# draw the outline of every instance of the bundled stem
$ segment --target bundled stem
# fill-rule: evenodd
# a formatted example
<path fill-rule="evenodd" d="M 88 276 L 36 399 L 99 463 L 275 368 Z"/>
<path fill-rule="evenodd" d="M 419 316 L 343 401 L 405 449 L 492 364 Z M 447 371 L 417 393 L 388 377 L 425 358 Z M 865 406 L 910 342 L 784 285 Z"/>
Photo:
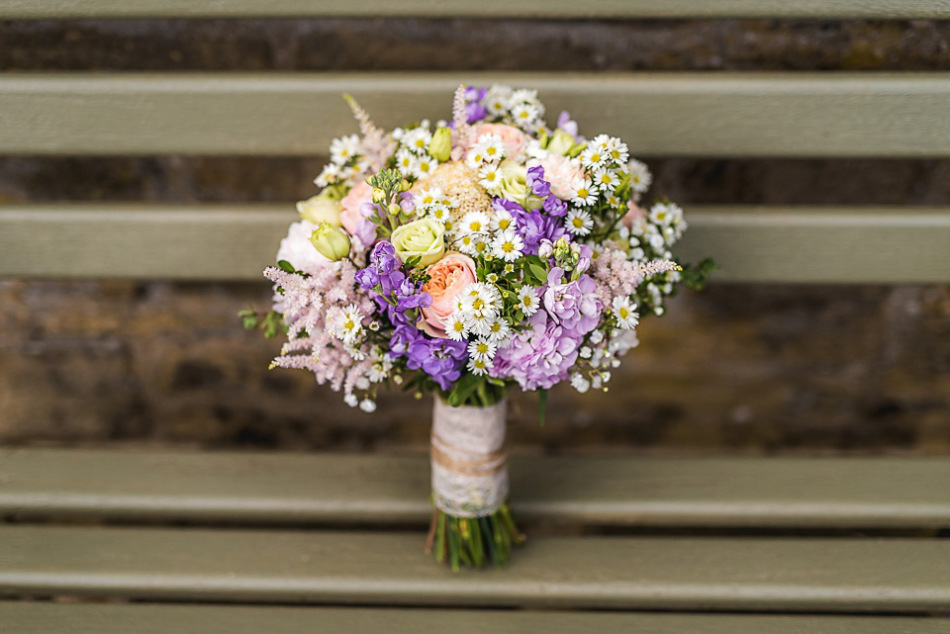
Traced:
<path fill-rule="evenodd" d="M 481 517 L 457 517 L 450 515 L 439 509 L 435 509 L 426 546 L 427 555 L 434 553 L 436 561 L 450 565 L 453 571 L 457 572 L 463 567 L 482 568 L 489 564 L 498 567 L 508 563 L 511 549 L 524 543 L 525 537 L 517 528 L 506 503 L 493 514 Z"/>

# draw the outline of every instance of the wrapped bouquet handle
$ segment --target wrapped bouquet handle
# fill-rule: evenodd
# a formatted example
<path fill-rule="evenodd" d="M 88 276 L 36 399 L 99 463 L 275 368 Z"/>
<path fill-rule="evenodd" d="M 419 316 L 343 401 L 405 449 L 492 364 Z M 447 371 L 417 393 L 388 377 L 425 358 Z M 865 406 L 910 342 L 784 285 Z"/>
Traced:
<path fill-rule="evenodd" d="M 679 267 L 671 251 L 686 227 L 681 208 L 665 199 L 643 207 L 640 202 L 652 179 L 645 165 L 631 158 L 623 140 L 603 134 L 586 139 L 566 112 L 551 127 L 535 91 L 496 86 L 457 88 L 448 122 L 426 120 L 387 132 L 377 127 L 355 100 L 347 97 L 361 131 L 332 141 L 329 163 L 315 181 L 321 192 L 296 206 L 301 218 L 292 224 L 265 276 L 274 283 L 273 310 L 265 315 L 243 311 L 245 326 L 262 327 L 270 337 L 285 331 L 287 340 L 271 367 L 306 369 L 365 412 L 375 411 L 378 389 L 388 384 L 435 396 L 431 444 L 434 515 L 427 548 L 454 568 L 506 563 L 512 547 L 524 540 L 509 512 L 507 458 L 504 446 L 507 393 L 512 389 L 543 392 L 565 381 L 580 392 L 604 388 L 622 355 L 636 344 L 635 328 L 641 315 L 663 313 L 663 301 L 681 280 L 695 287 L 710 267 Z"/>
<path fill-rule="evenodd" d="M 453 408 L 437 396 L 434 401 L 431 440 L 432 485 L 434 513 L 426 550 L 434 551 L 438 561 L 448 561 L 455 570 L 462 564 L 479 567 L 489 562 L 499 565 L 507 561 L 511 547 L 521 543 L 524 538 L 516 528 L 507 506 L 509 486 L 507 453 L 504 448 L 506 425 L 507 398 L 487 407 L 462 406 Z"/>

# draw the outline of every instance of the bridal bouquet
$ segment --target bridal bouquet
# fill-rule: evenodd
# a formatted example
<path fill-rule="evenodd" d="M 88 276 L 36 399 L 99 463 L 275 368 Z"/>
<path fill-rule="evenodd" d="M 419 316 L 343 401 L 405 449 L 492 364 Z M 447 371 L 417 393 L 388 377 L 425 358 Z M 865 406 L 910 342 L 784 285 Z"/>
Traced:
<path fill-rule="evenodd" d="M 379 388 L 390 384 L 435 395 L 432 441 L 433 520 L 427 547 L 454 568 L 506 562 L 511 546 L 523 540 L 507 507 L 508 483 L 504 445 L 506 393 L 513 388 L 540 392 L 543 404 L 546 391 L 565 380 L 580 392 L 605 388 L 622 355 L 637 343 L 635 332 L 640 316 L 663 313 L 663 299 L 673 293 L 678 282 L 700 281 L 709 265 L 683 270 L 671 250 L 686 228 L 681 208 L 665 199 L 648 206 L 640 202 L 652 179 L 645 165 L 632 159 L 623 140 L 601 133 L 586 139 L 565 111 L 551 128 L 535 92 L 495 85 L 488 88 L 458 87 L 450 121 L 423 120 L 389 132 L 379 129 L 353 99 L 347 97 L 362 133 L 336 138 L 330 146 L 330 162 L 315 180 L 321 193 L 296 205 L 300 215 L 280 245 L 276 265 L 263 273 L 275 286 L 273 311 L 265 317 L 245 312 L 246 325 L 286 331 L 287 341 L 271 367 L 306 369 L 364 412 L 374 412 Z"/>

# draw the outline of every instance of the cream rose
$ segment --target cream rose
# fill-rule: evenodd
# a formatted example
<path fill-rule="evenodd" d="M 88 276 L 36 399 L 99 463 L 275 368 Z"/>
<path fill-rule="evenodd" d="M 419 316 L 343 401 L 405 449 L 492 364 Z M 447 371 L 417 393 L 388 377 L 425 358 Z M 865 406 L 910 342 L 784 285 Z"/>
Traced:
<path fill-rule="evenodd" d="M 446 254 L 437 262 L 427 267 L 426 272 L 430 277 L 429 281 L 423 286 L 422 291 L 431 294 L 432 302 L 428 307 L 422 308 L 424 322 L 420 325 L 426 333 L 437 337 L 446 338 L 445 327 L 446 322 L 454 310 L 455 298 L 476 280 L 474 261 L 468 256 L 454 252 Z"/>
<path fill-rule="evenodd" d="M 342 225 L 340 216 L 344 209 L 340 202 L 331 198 L 326 192 L 322 192 L 321 194 L 296 203 L 296 209 L 303 219 L 318 225 L 323 222 L 329 223 L 330 225 L 338 227 Z"/>
<path fill-rule="evenodd" d="M 543 201 L 539 198 L 532 195 L 531 191 L 526 182 L 527 176 L 527 168 L 513 161 L 505 160 L 500 164 L 500 172 L 503 180 L 499 191 L 503 197 L 517 203 L 528 210 L 540 209 L 543 205 Z"/>
<path fill-rule="evenodd" d="M 527 144 L 527 136 L 520 130 L 512 126 L 501 124 L 496 124 L 485 123 L 475 126 L 475 131 L 476 139 L 481 136 L 487 134 L 493 134 L 501 139 L 501 141 L 505 148 L 507 157 L 516 160 L 521 158 Z"/>
<path fill-rule="evenodd" d="M 444 233 L 444 225 L 440 221 L 430 218 L 425 218 L 397 227 L 390 237 L 398 258 L 404 263 L 410 258 L 417 256 L 421 258 L 415 266 L 421 268 L 437 262 L 445 254 Z"/>

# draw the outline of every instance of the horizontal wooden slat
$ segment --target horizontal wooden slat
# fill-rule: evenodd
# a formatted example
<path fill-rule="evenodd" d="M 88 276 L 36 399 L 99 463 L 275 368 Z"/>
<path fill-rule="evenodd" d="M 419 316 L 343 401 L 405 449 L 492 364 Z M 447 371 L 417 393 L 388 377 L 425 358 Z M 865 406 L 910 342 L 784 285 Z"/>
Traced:
<path fill-rule="evenodd" d="M 262 267 L 273 263 L 279 242 L 296 215 L 291 203 L 260 205 L 162 205 L 112 204 L 0 206 L 0 275 L 33 276 L 260 280 Z M 686 262 L 712 256 L 720 266 L 712 279 L 724 282 L 847 282 L 851 283 L 950 282 L 950 208 L 816 208 L 774 207 L 768 208 L 687 206 L 690 229 L 676 251 Z"/>
<path fill-rule="evenodd" d="M 534 538 L 518 553 L 503 574 L 454 574 L 446 567 L 437 566 L 422 551 L 424 533 L 251 531 L 183 529 L 0 526 L 0 594 L 266 602 L 476 606 L 536 606 L 712 610 L 867 612 L 912 612 L 945 609 L 950 605 L 950 542 L 943 540 L 879 539 L 634 538 L 620 537 Z"/>
<path fill-rule="evenodd" d="M 527 632 L 556 632 L 560 634 L 589 634 L 593 632 L 608 634 L 735 634 L 740 631 L 760 634 L 800 634 L 805 631 L 826 634 L 947 634 L 946 619 L 903 617 L 784 616 L 620 613 L 575 613 L 546 611 L 330 608 L 219 606 L 60 604 L 46 602 L 0 602 L 0 622 L 16 634 L 202 634 L 222 632 L 233 634 L 295 634 L 302 633 L 416 634 L 420 632 L 441 631 L 456 634 L 523 634 Z"/>
<path fill-rule="evenodd" d="M 7 0 L 0 8 L 0 18 L 177 17 L 263 17 L 274 16 L 363 17 L 395 16 L 400 17 L 524 17 L 543 18 L 607 18 L 778 17 L 817 18 L 822 17 L 867 18 L 950 18 L 950 4 L 944 0 L 801 0 L 791 3 L 778 0 L 605 0 L 581 3 L 559 0 L 520 2 L 490 0 L 474 3 L 457 0 L 445 0 L 435 3 L 425 0 L 403 0 L 389 3 L 379 0 L 333 1 L 279 0 L 263 3 L 252 0 L 222 0 L 215 2 L 190 2 L 186 0 L 150 0 L 131 2 L 120 0 L 85 0 Z"/>
<path fill-rule="evenodd" d="M 950 146 L 950 76 L 944 73 L 864 74 L 767 73 L 741 74 L 522 73 L 518 74 L 399 73 L 353 74 L 148 74 L 5 75 L 0 78 L 0 148 L 6 154 L 287 154 L 310 155 L 324 153 L 332 137 L 356 131 L 356 125 L 340 95 L 351 92 L 380 125 L 388 128 L 424 118 L 447 118 L 451 111 L 451 94 L 460 81 L 477 85 L 495 82 L 537 88 L 553 119 L 561 109 L 569 109 L 589 136 L 603 131 L 627 139 L 634 155 L 733 156 L 949 156 Z"/>
<path fill-rule="evenodd" d="M 745 458 L 543 457 L 515 456 L 511 463 L 512 501 L 517 517 L 529 523 L 543 521 L 592 525 L 811 528 L 933 528 L 950 526 L 950 461 L 942 459 L 854 458 Z M 251 522 L 257 524 L 426 523 L 430 517 L 428 457 L 423 455 L 380 455 L 127 452 L 96 450 L 0 450 L 0 513 L 24 518 L 81 516 L 132 521 Z"/>

